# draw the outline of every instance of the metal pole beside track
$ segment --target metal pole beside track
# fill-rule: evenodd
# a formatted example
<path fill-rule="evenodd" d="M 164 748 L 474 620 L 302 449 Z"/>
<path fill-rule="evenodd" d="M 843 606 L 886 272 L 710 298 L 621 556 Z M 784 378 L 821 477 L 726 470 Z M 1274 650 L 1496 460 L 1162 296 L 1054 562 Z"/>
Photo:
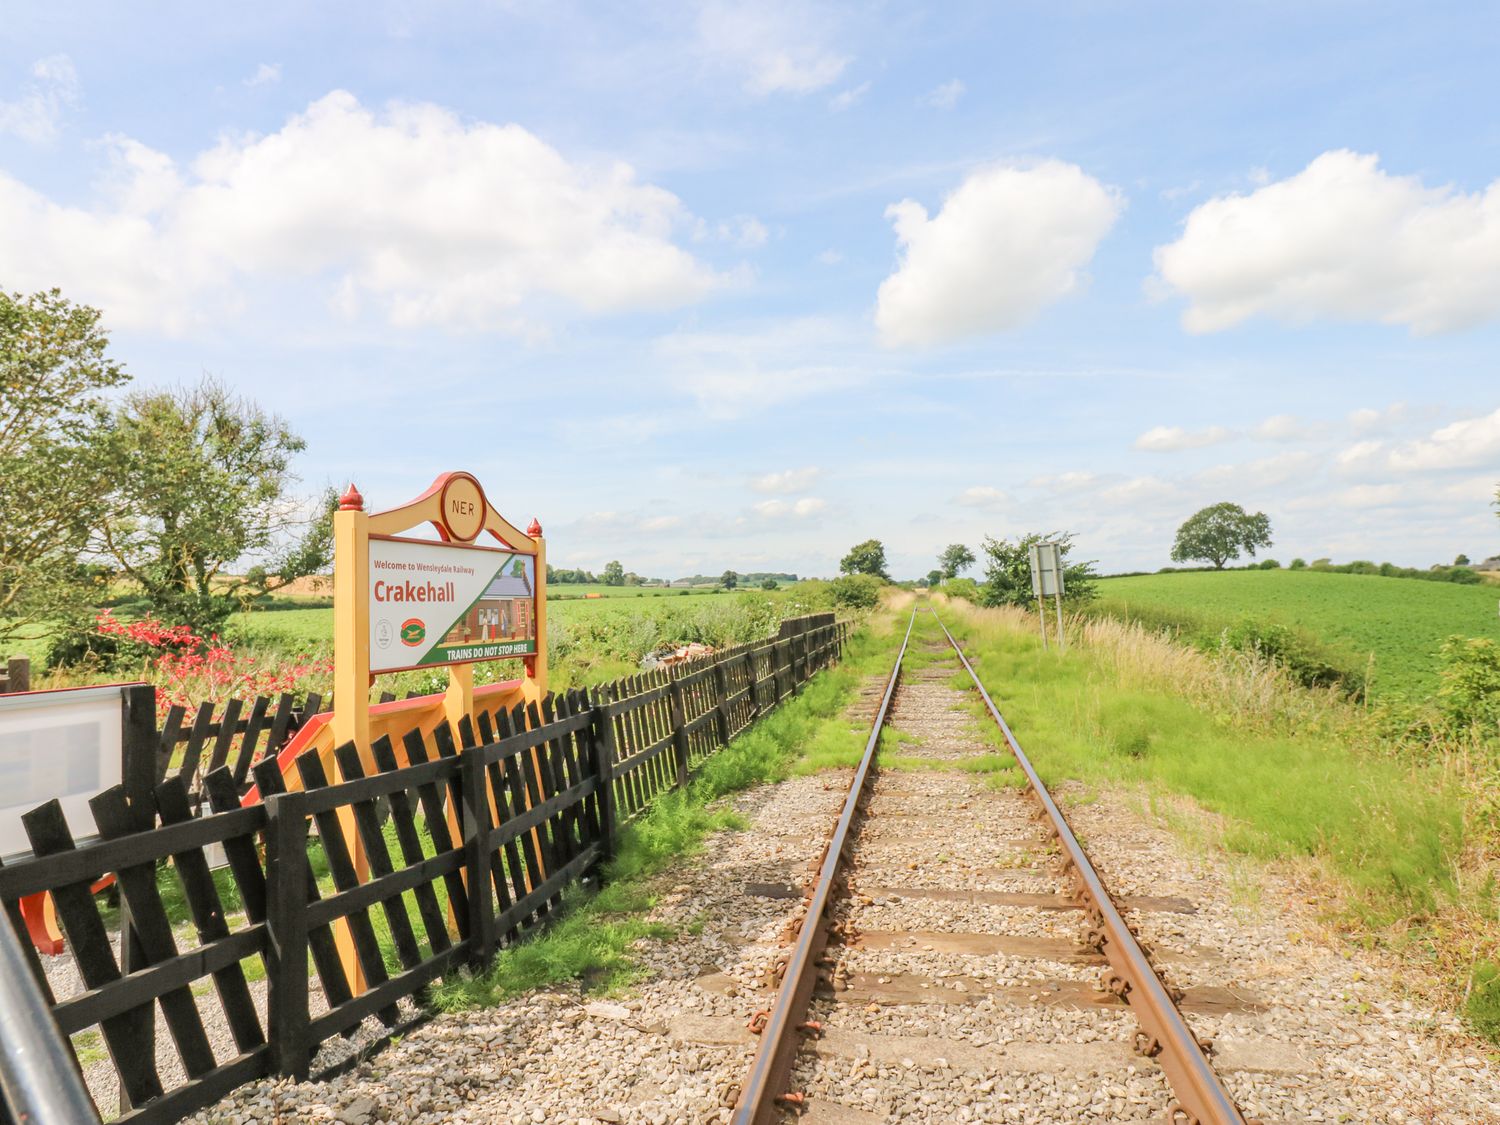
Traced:
<path fill-rule="evenodd" d="M 0 1092 L 10 1120 L 20 1125 L 83 1125 L 101 1120 L 85 1088 L 70 1053 L 36 985 L 19 939 L 8 918 L 0 918 Z"/>

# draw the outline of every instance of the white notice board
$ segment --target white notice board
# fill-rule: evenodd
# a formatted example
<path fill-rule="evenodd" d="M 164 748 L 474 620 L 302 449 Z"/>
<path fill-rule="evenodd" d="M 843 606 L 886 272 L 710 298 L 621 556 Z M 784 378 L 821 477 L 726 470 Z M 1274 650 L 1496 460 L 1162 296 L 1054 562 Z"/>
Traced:
<path fill-rule="evenodd" d="M 31 848 L 21 823 L 21 815 L 56 797 L 76 837 L 92 836 L 93 819 L 87 801 L 100 792 L 122 782 L 124 685 L 108 686 L 0 696 L 0 857 L 30 853 Z"/>
<path fill-rule="evenodd" d="M 1050 597 L 1064 593 L 1062 572 L 1059 547 L 1057 543 L 1045 542 L 1031 545 L 1028 550 L 1032 581 L 1033 594 L 1037 597 Z"/>

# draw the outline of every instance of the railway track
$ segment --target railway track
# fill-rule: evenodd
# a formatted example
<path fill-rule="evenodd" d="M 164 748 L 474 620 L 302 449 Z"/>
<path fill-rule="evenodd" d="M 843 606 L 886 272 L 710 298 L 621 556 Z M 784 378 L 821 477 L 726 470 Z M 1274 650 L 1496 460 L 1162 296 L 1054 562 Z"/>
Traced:
<path fill-rule="evenodd" d="M 1250 1125 L 1212 1065 L 1210 1044 L 1199 1042 L 1181 1012 L 1186 993 L 1168 983 L 1131 929 L 1070 826 L 951 633 L 931 610 L 940 637 L 913 653 L 916 607 L 873 715 L 870 733 L 814 883 L 773 1004 L 751 1020 L 761 1038 L 735 1113 L 739 1125 L 762 1125 L 796 1113 L 837 1125 L 861 1125 L 956 1103 L 965 1120 L 1067 1121 L 1081 1117 L 1149 1119 L 1195 1125 Z M 999 730 L 1013 760 L 993 773 L 963 726 L 973 720 L 946 697 L 962 698 L 951 682 L 961 678 Z M 1011 984 L 966 976 L 975 954 L 1025 963 L 1072 966 L 1063 979 L 1038 979 L 1021 968 Z M 985 1032 L 984 1021 L 1000 1006 L 1039 1007 L 1050 1019 Z M 963 1082 L 961 1071 L 993 1068 L 998 1060 L 1017 1078 L 1009 1084 Z M 896 736 L 902 768 L 881 770 L 879 756 L 887 729 Z M 1167 899 L 1135 899 L 1126 908 L 1180 910 L 1191 905 Z M 1125 1019 L 1134 1022 L 1133 1057 L 1118 1049 Z M 908 726 L 957 737 L 902 736 Z M 1217 999 L 1199 990 L 1193 1001 L 1212 1005 Z M 915 679 L 912 691 L 900 692 L 904 674 Z"/>

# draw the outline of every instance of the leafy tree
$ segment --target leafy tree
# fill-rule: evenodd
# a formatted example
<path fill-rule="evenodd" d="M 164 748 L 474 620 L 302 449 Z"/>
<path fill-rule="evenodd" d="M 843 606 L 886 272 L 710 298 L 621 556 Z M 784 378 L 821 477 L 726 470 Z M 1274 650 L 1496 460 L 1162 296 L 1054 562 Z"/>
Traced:
<path fill-rule="evenodd" d="M 940 569 L 934 569 L 927 574 L 926 579 L 926 584 L 930 587 L 936 587 L 942 583 L 945 577 L 944 571 Z"/>
<path fill-rule="evenodd" d="M 956 578 L 960 573 L 973 565 L 976 560 L 973 554 L 965 545 L 956 543 L 948 546 L 939 556 L 939 562 L 941 570 L 941 576 L 946 579 Z"/>
<path fill-rule="evenodd" d="M 92 535 L 92 544 L 142 589 L 157 616 L 204 631 L 216 627 L 244 601 L 328 567 L 332 552 L 332 515 L 337 503 L 333 489 L 327 490 L 308 515 L 303 502 L 292 493 L 291 459 L 306 446 L 283 420 L 230 393 L 224 385 L 207 378 L 196 387 L 132 394 L 116 409 L 107 441 L 109 480 L 105 512 Z M 238 579 L 227 573 L 231 564 L 258 557 L 264 560 Z"/>
<path fill-rule="evenodd" d="M 882 543 L 875 539 L 870 539 L 856 545 L 845 555 L 840 564 L 840 573 L 848 575 L 870 575 L 889 580 L 885 551 Z"/>
<path fill-rule="evenodd" d="M 1033 597 L 1028 548 L 1037 543 L 1048 541 L 1058 543 L 1064 578 L 1064 601 L 1072 603 L 1082 603 L 1093 599 L 1096 594 L 1094 582 L 1097 576 L 1091 562 L 1068 562 L 1073 545 L 1073 533 L 1030 533 L 1014 541 L 986 537 L 982 545 L 985 558 L 985 582 L 979 589 L 981 604 L 988 606 L 1007 605 L 1029 605 Z"/>
<path fill-rule="evenodd" d="M 1248 514 L 1239 505 L 1223 502 L 1205 508 L 1194 514 L 1179 528 L 1171 556 L 1174 561 L 1204 560 L 1212 563 L 1216 569 L 1222 569 L 1228 561 L 1238 558 L 1242 550 L 1254 557 L 1257 548 L 1270 546 L 1272 542 L 1268 517 L 1263 513 Z"/>
<path fill-rule="evenodd" d="M 776 579 L 768 577 L 761 582 L 761 589 L 767 591 L 775 591 L 779 587 Z"/>
<path fill-rule="evenodd" d="M 95 309 L 70 302 L 55 289 L 26 296 L 0 291 L 0 642 L 36 626 L 56 627 L 83 614 L 94 598 L 93 571 L 78 562 L 92 524 L 98 519 L 107 465 L 100 453 L 108 411 L 102 393 L 129 380 L 120 363 L 106 355 L 108 340 Z"/>
<path fill-rule="evenodd" d="M 623 586 L 625 579 L 625 574 L 622 564 L 617 560 L 611 560 L 605 567 L 602 573 L 602 583 L 609 586 Z"/>
<path fill-rule="evenodd" d="M 1465 553 L 1461 553 L 1456 556 L 1453 566 L 1466 566 L 1470 565 L 1470 559 Z"/>
<path fill-rule="evenodd" d="M 833 580 L 830 584 L 833 599 L 836 605 L 856 609 L 871 609 L 879 604 L 880 596 L 884 583 L 881 576 L 866 574 L 847 574 Z"/>
<path fill-rule="evenodd" d="M 1442 667 L 1437 695 L 1440 706 L 1459 727 L 1477 726 L 1488 734 L 1500 731 L 1500 646 L 1491 638 L 1469 638 L 1453 636 L 1441 648 Z"/>
<path fill-rule="evenodd" d="M 735 589 L 738 584 L 738 574 L 732 570 L 726 570 L 721 577 L 720 582 L 721 587 L 727 590 Z"/>

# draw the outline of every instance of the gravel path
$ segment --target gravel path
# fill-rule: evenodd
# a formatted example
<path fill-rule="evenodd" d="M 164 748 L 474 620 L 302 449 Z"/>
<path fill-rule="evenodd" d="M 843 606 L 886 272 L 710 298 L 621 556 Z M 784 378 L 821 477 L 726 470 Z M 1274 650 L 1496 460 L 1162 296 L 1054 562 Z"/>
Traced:
<path fill-rule="evenodd" d="M 913 671 L 897 696 L 894 724 L 909 737 L 900 754 L 930 767 L 883 770 L 859 839 L 852 895 L 840 910 L 852 942 L 835 948 L 834 986 L 814 1003 L 827 1032 L 799 1057 L 794 1085 L 810 1094 L 812 1110 L 803 1123 L 1161 1121 L 1171 1095 L 1156 1065 L 1131 1053 L 1134 1019 L 1098 995 L 1101 960 L 1078 950 L 1083 915 L 1058 897 L 1065 887 L 1049 868 L 1050 847 L 1018 794 L 954 766 L 991 752 L 949 681 L 956 664 Z M 649 978 L 624 997 L 604 1000 L 566 989 L 528 995 L 481 1012 L 435 1019 L 348 1075 L 323 1084 L 254 1084 L 191 1120 L 201 1125 L 258 1122 L 726 1122 L 755 1045 L 745 1020 L 773 997 L 766 982 L 849 782 L 844 770 L 747 791 L 733 801 L 750 826 L 712 838 L 702 854 L 665 882 L 653 918 L 678 928 L 678 937 L 641 946 Z M 1228 862 L 1191 853 L 1119 794 L 1093 799 L 1074 786 L 1057 793 L 1110 885 L 1174 982 L 1187 990 L 1182 1007 L 1197 1031 L 1216 1038 L 1216 1064 L 1247 1111 L 1270 1122 L 1500 1123 L 1500 1076 L 1453 1021 L 1419 1010 L 1382 983 L 1388 967 L 1322 940 L 1301 895 L 1267 875 L 1257 905 L 1235 902 Z M 880 687 L 872 681 L 850 714 L 851 726 L 867 725 Z"/>

